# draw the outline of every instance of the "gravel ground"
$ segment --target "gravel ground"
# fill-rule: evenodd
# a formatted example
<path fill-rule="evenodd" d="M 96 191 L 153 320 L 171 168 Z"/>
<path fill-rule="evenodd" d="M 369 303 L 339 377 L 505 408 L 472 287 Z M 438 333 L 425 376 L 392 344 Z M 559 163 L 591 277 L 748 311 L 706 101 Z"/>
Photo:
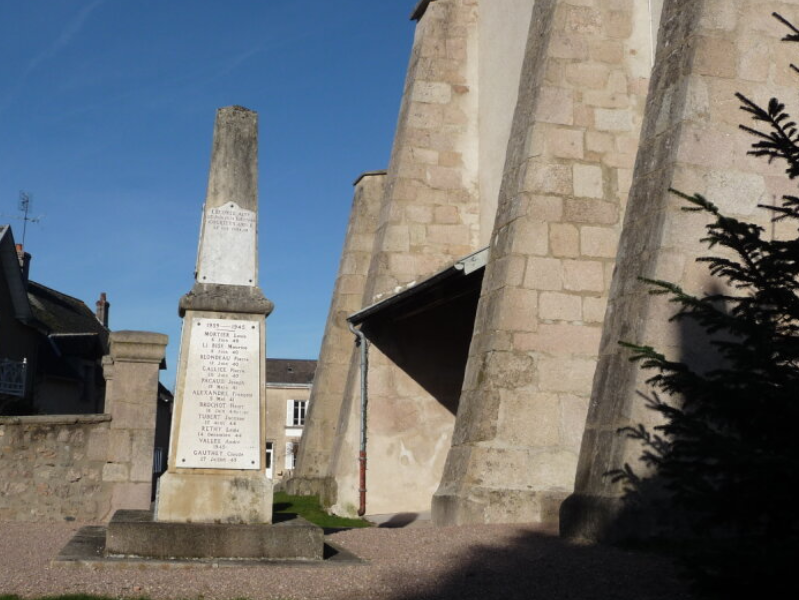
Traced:
<path fill-rule="evenodd" d="M 442 599 L 565 599 L 676 600 L 692 598 L 678 578 L 676 569 L 663 557 L 604 547 L 579 545 L 559 540 L 555 534 L 530 526 L 486 525 L 451 528 L 415 527 L 396 529 L 375 528 L 345 531 L 332 535 L 331 540 L 370 562 L 364 565 L 332 567 L 294 567 L 276 566 L 170 569 L 151 567 L 127 568 L 51 567 L 49 563 L 81 525 L 74 523 L 0 523 L 0 593 L 34 596 L 73 593 L 86 593 L 120 597 L 231 599 L 356 599 L 379 598 L 401 600 Z"/>

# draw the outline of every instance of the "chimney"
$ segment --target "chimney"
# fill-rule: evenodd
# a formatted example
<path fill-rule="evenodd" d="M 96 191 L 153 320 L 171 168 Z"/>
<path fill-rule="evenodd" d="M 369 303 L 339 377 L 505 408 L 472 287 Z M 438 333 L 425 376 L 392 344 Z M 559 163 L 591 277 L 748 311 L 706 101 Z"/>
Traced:
<path fill-rule="evenodd" d="M 110 304 L 107 300 L 106 292 L 100 293 L 100 297 L 96 303 L 96 317 L 104 327 L 108 328 L 109 318 L 109 312 Z"/>
<path fill-rule="evenodd" d="M 25 252 L 22 244 L 16 244 L 16 248 L 17 256 L 23 279 L 26 286 L 28 282 L 31 257 L 29 253 Z"/>

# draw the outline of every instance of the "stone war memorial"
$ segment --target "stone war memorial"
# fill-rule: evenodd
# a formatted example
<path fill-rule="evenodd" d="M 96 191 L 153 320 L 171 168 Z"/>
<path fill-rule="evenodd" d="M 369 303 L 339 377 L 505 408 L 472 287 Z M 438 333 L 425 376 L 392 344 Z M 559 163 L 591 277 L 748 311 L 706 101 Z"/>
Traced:
<path fill-rule="evenodd" d="M 299 518 L 272 525 L 272 483 L 265 473 L 265 320 L 274 307 L 258 287 L 257 240 L 257 113 L 235 105 L 217 110 L 211 161 L 193 289 L 180 300 L 179 309 L 183 324 L 168 470 L 159 480 L 154 512 L 145 510 L 118 510 L 107 527 L 106 556 L 176 559 L 322 559 L 322 529 Z"/>

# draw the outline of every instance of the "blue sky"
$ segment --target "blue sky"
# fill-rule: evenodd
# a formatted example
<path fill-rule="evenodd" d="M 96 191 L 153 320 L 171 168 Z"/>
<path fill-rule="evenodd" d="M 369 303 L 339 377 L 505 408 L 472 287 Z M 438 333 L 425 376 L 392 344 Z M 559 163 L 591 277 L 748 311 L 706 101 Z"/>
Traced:
<path fill-rule="evenodd" d="M 204 199 L 215 109 L 236 103 L 260 112 L 260 285 L 277 307 L 268 320 L 267 354 L 271 357 L 317 358 L 350 207 L 353 181 L 360 172 L 387 167 L 414 27 L 408 18 L 416 0 L 0 0 L 0 223 L 10 223 L 20 243 L 23 223 L 14 219 L 21 189 L 33 196 L 32 215 L 43 219 L 28 226 L 26 249 L 32 254 L 31 279 L 84 300 L 92 309 L 100 291 L 109 294 L 112 328 L 158 331 L 170 335 L 164 384 L 172 386 L 179 342 L 178 300 L 192 285 L 202 204 Z"/>

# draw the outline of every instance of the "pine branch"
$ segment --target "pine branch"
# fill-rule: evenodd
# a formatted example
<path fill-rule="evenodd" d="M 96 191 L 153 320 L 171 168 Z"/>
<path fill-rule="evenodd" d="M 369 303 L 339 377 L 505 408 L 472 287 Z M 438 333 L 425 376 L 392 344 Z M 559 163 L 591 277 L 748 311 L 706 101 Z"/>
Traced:
<path fill-rule="evenodd" d="M 770 99 L 767 111 L 740 93 L 736 93 L 736 97 L 742 102 L 741 109 L 751 114 L 754 121 L 765 123 L 770 129 L 769 134 L 744 125 L 738 125 L 742 129 L 761 140 L 752 144 L 752 149 L 746 154 L 754 156 L 766 156 L 770 162 L 777 158 L 782 158 L 788 163 L 787 174 L 792 179 L 799 175 L 799 168 L 797 164 L 797 156 L 799 156 L 797 129 L 796 123 L 790 120 L 789 116 L 785 111 L 785 106 L 775 98 Z"/>
<path fill-rule="evenodd" d="M 799 30 L 790 22 L 783 17 L 777 12 L 773 12 L 771 15 L 787 27 L 794 33 L 790 34 L 786 34 L 782 39 L 782 41 L 791 42 L 799 42 Z"/>

